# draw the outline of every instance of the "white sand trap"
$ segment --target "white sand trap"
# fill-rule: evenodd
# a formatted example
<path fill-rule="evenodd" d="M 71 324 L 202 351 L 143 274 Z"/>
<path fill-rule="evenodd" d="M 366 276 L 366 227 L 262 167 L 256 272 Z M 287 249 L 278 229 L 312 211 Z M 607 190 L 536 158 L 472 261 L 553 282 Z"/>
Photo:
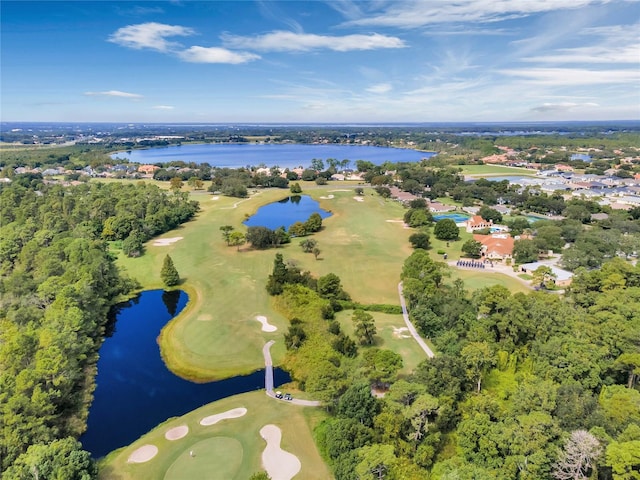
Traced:
<path fill-rule="evenodd" d="M 153 246 L 168 246 L 178 241 L 183 239 L 183 237 L 171 237 L 173 238 L 169 238 L 159 239 L 154 241 Z"/>
<path fill-rule="evenodd" d="M 165 433 L 165 438 L 170 441 L 177 440 L 182 438 L 188 434 L 189 430 L 188 426 L 183 425 L 172 428 Z"/>
<path fill-rule="evenodd" d="M 391 223 L 404 223 L 404 221 L 402 220 L 395 220 L 390 219 L 386 220 L 386 222 Z"/>
<path fill-rule="evenodd" d="M 334 197 L 334 195 L 329 195 L 327 196 L 322 196 L 319 198 L 324 199 L 333 199 Z"/>
<path fill-rule="evenodd" d="M 352 190 L 346 189 L 333 189 L 335 190 L 330 190 L 328 191 L 329 193 L 334 192 L 348 192 Z"/>
<path fill-rule="evenodd" d="M 224 419 L 229 419 L 238 418 L 244 416 L 247 412 L 246 408 L 240 407 L 242 408 L 236 408 L 222 413 L 209 416 L 204 418 L 200 421 L 200 425 L 207 426 L 213 425 Z"/>
<path fill-rule="evenodd" d="M 281 449 L 280 444 L 282 435 L 279 427 L 270 424 L 263 427 L 260 431 L 260 435 L 267 443 L 266 447 L 262 454 L 262 464 L 268 474 L 272 480 L 291 480 L 301 469 L 301 463 L 298 457 Z"/>
<path fill-rule="evenodd" d="M 155 457 L 158 452 L 158 448 L 154 445 L 147 444 L 141 447 L 136 450 L 130 455 L 128 459 L 128 463 L 143 463 L 148 461 Z"/>
<path fill-rule="evenodd" d="M 213 316 L 210 314 L 200 314 L 197 318 L 198 321 L 209 321 L 213 320 Z"/>
<path fill-rule="evenodd" d="M 353 197 L 354 200 L 359 202 L 363 202 L 364 200 L 364 198 L 359 196 L 357 196 Z"/>
<path fill-rule="evenodd" d="M 272 332 L 277 331 L 277 327 L 273 325 L 269 324 L 267 317 L 263 316 L 256 316 L 255 319 L 262 324 L 261 330 L 265 332 Z"/>
<path fill-rule="evenodd" d="M 411 338 L 411 334 L 408 334 L 409 330 L 407 327 L 399 327 L 401 328 L 392 327 L 393 329 L 393 336 L 396 338 Z"/>
<path fill-rule="evenodd" d="M 218 196 L 213 196 L 211 199 L 212 201 L 219 200 L 220 197 Z"/>

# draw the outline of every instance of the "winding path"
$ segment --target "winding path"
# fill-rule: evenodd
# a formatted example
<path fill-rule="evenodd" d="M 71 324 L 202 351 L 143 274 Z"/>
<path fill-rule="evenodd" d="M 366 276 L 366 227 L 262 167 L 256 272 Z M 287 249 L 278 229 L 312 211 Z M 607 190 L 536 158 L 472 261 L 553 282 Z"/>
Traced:
<path fill-rule="evenodd" d="M 398 289 L 402 310 L 405 323 L 409 331 L 421 348 L 422 348 L 429 358 L 433 358 L 435 355 L 429 347 L 419 335 L 413 324 L 410 321 L 403 292 L 403 285 L 401 281 L 398 285 Z"/>
<path fill-rule="evenodd" d="M 273 339 L 264 345 L 263 349 L 263 353 L 265 364 L 265 389 L 267 395 L 275 399 L 273 369 L 273 365 L 270 353 L 270 348 L 275 342 Z M 319 401 L 306 400 L 293 398 L 292 400 L 287 400 L 277 399 L 284 402 L 304 406 L 320 406 L 323 404 Z"/>

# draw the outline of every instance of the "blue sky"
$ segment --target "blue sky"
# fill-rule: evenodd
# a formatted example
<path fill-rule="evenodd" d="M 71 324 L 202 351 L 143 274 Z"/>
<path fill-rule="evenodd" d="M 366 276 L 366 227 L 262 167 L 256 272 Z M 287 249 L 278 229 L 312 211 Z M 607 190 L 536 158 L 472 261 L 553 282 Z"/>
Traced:
<path fill-rule="evenodd" d="M 281 1 L 177 1 L 15 2 L 1 1 L 1 116 L 3 121 L 226 122 L 397 122 L 607 120 L 640 119 L 640 4 L 638 0 L 460 0 Z"/>

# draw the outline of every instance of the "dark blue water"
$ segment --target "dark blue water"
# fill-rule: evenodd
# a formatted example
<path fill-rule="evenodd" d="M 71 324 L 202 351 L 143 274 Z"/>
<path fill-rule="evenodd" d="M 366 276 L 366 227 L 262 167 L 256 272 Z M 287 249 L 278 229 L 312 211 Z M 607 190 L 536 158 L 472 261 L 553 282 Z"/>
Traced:
<path fill-rule="evenodd" d="M 182 415 L 208 403 L 237 394 L 264 388 L 264 369 L 250 375 L 231 378 L 223 381 L 199 384 L 182 379 L 169 371 L 161 359 L 157 339 L 162 327 L 183 309 L 189 297 L 182 291 L 165 292 L 160 289 L 145 292 L 116 309 L 112 336 L 106 338 L 100 350 L 98 365 L 97 386 L 89 414 L 87 431 L 80 439 L 84 447 L 97 459 L 118 448 L 128 445 L 153 428 L 170 417 Z M 280 369 L 274 369 L 274 381 L 276 386 L 290 381 L 288 374 Z"/>
<path fill-rule="evenodd" d="M 274 230 L 283 225 L 287 230 L 294 223 L 299 221 L 304 222 L 314 213 L 319 213 L 323 219 L 331 216 L 331 212 L 321 209 L 318 202 L 305 195 L 297 195 L 260 207 L 257 212 L 243 223 L 248 226 L 263 226 Z"/>
<path fill-rule="evenodd" d="M 276 165 L 282 168 L 308 167 L 314 158 L 325 160 L 329 158 L 340 160 L 350 159 L 350 168 L 355 168 L 355 160 L 367 160 L 377 165 L 387 162 L 416 162 L 433 156 L 436 152 L 421 152 L 416 150 L 366 146 L 340 145 L 276 144 L 190 144 L 178 146 L 163 147 L 114 153 L 111 158 L 119 158 L 142 164 L 177 161 L 201 163 L 208 163 L 213 166 L 234 168 L 264 164 L 268 166 Z"/>

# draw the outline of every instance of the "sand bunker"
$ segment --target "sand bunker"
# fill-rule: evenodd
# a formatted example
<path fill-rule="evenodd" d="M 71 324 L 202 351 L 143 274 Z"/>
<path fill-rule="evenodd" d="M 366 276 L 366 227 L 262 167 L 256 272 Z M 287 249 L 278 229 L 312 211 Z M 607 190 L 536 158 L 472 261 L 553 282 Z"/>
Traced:
<path fill-rule="evenodd" d="M 390 219 L 386 220 L 386 222 L 393 223 L 404 223 L 404 221 L 402 220 L 395 220 Z"/>
<path fill-rule="evenodd" d="M 393 336 L 396 338 L 411 338 L 411 334 L 408 334 L 409 330 L 407 327 L 399 327 L 401 328 L 392 327 L 393 329 Z"/>
<path fill-rule="evenodd" d="M 359 196 L 357 196 L 353 197 L 354 200 L 359 202 L 363 202 L 364 200 L 364 198 Z"/>
<path fill-rule="evenodd" d="M 285 451 L 280 448 L 281 436 L 281 432 L 280 428 L 274 425 L 265 425 L 260 431 L 260 435 L 267 443 L 266 447 L 262 454 L 262 464 L 268 474 L 272 480 L 291 480 L 301 469 L 301 464 L 297 456 Z"/>
<path fill-rule="evenodd" d="M 352 190 L 346 189 L 335 189 L 333 190 L 329 190 L 329 193 L 334 192 L 348 192 Z"/>
<path fill-rule="evenodd" d="M 214 196 L 210 199 L 213 200 L 219 200 L 220 197 L 218 196 Z"/>
<path fill-rule="evenodd" d="M 224 419 L 229 419 L 238 418 L 244 416 L 247 412 L 247 408 L 236 408 L 222 413 L 209 416 L 204 418 L 200 421 L 200 425 L 207 426 L 213 425 Z"/>
<path fill-rule="evenodd" d="M 170 441 L 177 440 L 184 437 L 188 434 L 189 430 L 188 426 L 183 425 L 172 428 L 165 433 L 165 438 Z"/>
<path fill-rule="evenodd" d="M 171 237 L 173 238 L 169 238 L 159 239 L 154 241 L 153 246 L 168 246 L 178 241 L 183 239 L 183 237 Z"/>
<path fill-rule="evenodd" d="M 333 199 L 334 197 L 334 195 L 330 195 L 326 196 L 321 196 L 320 199 Z"/>
<path fill-rule="evenodd" d="M 255 319 L 262 324 L 261 330 L 265 332 L 273 332 L 277 330 L 277 327 L 273 325 L 269 324 L 267 317 L 263 316 L 256 316 Z"/>
<path fill-rule="evenodd" d="M 213 320 L 213 316 L 210 314 L 200 314 L 197 318 L 198 321 L 209 321 Z"/>
<path fill-rule="evenodd" d="M 158 448 L 154 445 L 147 444 L 141 447 L 136 450 L 130 455 L 128 459 L 128 463 L 143 463 L 148 461 L 155 457 L 158 452 Z"/>

